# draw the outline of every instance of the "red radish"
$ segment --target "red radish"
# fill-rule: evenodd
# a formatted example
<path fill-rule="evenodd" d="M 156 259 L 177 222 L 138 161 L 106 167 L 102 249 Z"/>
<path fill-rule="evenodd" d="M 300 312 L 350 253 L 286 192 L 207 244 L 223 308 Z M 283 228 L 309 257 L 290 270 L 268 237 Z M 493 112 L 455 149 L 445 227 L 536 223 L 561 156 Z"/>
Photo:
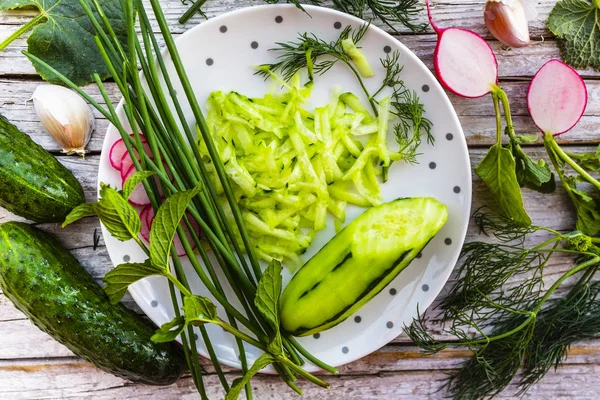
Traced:
<path fill-rule="evenodd" d="M 142 183 L 139 183 L 136 187 L 131 194 L 129 198 L 129 202 L 134 205 L 139 206 L 146 206 L 150 204 L 149 198 Z M 122 183 L 124 187 L 126 180 L 136 172 L 135 166 L 131 165 L 124 177 Z"/>
<path fill-rule="evenodd" d="M 127 149 L 124 143 L 123 139 L 118 139 L 113 145 L 110 150 L 109 155 L 109 159 L 112 166 L 116 169 L 120 171 L 122 170 L 121 163 L 124 155 L 128 154 Z M 142 135 L 140 135 L 140 138 L 145 145 L 147 139 Z M 135 138 L 134 134 L 129 135 L 133 138 Z"/>
<path fill-rule="evenodd" d="M 148 206 L 143 210 L 146 210 L 145 217 L 142 221 L 142 235 L 145 239 L 144 232 L 145 231 L 144 224 L 147 228 L 147 234 L 148 238 L 147 241 L 149 241 L 150 232 L 155 215 L 154 211 L 152 206 Z M 177 252 L 178 256 L 185 256 L 186 254 L 185 250 L 177 234 L 174 239 L 173 244 Z M 192 250 L 196 248 L 195 244 L 185 222 L 182 221 L 182 226 L 186 234 L 187 239 L 192 247 Z M 197 235 L 200 233 L 200 228 L 196 221 L 195 221 L 188 212 L 187 216 Z M 141 214 L 139 218 L 142 218 Z"/>
<path fill-rule="evenodd" d="M 441 29 L 433 21 L 429 1 L 426 0 L 426 4 L 429 20 L 432 27 L 438 35 L 438 42 L 434 54 L 434 66 L 439 80 L 446 89 L 459 96 L 469 98 L 481 97 L 491 92 L 497 84 L 498 78 L 498 66 L 496 58 L 491 48 L 483 38 L 473 31 L 456 28 Z"/>
<path fill-rule="evenodd" d="M 120 164 L 121 177 L 123 181 L 124 180 L 126 175 L 131 167 L 134 165 L 133 161 L 130 156 L 128 152 L 126 152 L 122 157 Z M 152 154 L 149 146 L 147 142 L 144 141 L 143 144 L 144 149 L 147 155 L 152 159 Z M 134 149 L 134 150 L 137 155 L 137 150 Z M 140 159 L 140 157 L 138 157 L 138 162 Z"/>
<path fill-rule="evenodd" d="M 148 223 L 147 215 L 149 210 L 152 210 L 152 206 L 148 205 L 141 210 L 140 217 L 142 225 L 140 232 L 145 241 L 149 243 L 150 237 L 150 226 Z"/>
<path fill-rule="evenodd" d="M 544 133 L 548 133 L 556 136 L 568 131 L 580 120 L 586 108 L 588 97 L 586 86 L 582 78 L 573 68 L 558 60 L 550 60 L 537 72 L 530 84 L 527 97 L 528 107 L 531 117 L 538 128 Z"/>

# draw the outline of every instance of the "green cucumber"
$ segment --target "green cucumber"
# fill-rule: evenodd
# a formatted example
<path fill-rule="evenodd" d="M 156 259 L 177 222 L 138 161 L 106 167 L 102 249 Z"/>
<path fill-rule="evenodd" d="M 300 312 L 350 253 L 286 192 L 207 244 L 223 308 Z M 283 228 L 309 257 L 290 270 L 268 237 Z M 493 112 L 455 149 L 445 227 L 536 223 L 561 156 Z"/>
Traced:
<path fill-rule="evenodd" d="M 5 295 L 39 328 L 80 356 L 102 369 L 123 378 L 148 384 L 163 385 L 174 383 L 184 371 L 185 359 L 181 350 L 175 342 L 159 344 L 149 340 L 155 331 L 149 322 L 120 304 L 112 305 L 102 289 L 83 268 L 74 257 L 51 236 L 31 226 L 15 221 L 0 225 L 0 287 Z"/>
<path fill-rule="evenodd" d="M 15 214 L 36 222 L 62 222 L 72 209 L 85 201 L 84 194 L 81 186 L 73 174 L 27 135 L 21 131 L 0 114 L 0 205 Z"/>
<path fill-rule="evenodd" d="M 282 295 L 280 305 L 280 318 L 283 329 L 296 336 L 304 336 L 314 334 L 330 328 L 340 323 L 360 309 L 394 279 L 416 257 L 447 221 L 447 207 L 433 198 L 405 198 L 396 200 L 368 210 L 346 227 L 329 242 L 299 270 L 285 289 Z"/>

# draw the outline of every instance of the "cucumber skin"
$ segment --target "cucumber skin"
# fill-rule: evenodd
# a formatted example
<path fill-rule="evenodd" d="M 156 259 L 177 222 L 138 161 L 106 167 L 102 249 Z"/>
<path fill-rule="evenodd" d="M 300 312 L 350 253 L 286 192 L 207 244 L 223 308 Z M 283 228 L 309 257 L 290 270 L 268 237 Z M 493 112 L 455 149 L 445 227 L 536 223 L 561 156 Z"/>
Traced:
<path fill-rule="evenodd" d="M 0 205 L 15 214 L 36 222 L 62 222 L 72 209 L 85 201 L 83 190 L 80 184 L 70 171 L 66 168 L 54 157 L 33 141 L 29 136 L 22 132 L 0 114 Z"/>
<path fill-rule="evenodd" d="M 175 342 L 158 344 L 149 340 L 155 331 L 148 321 L 120 304 L 112 305 L 101 288 L 70 253 L 51 236 L 31 226 L 15 221 L 0 225 L 0 286 L 7 297 L 39 328 L 80 356 L 103 370 L 125 379 L 153 385 L 166 385 L 174 383 L 184 371 L 185 359 L 182 351 Z"/>

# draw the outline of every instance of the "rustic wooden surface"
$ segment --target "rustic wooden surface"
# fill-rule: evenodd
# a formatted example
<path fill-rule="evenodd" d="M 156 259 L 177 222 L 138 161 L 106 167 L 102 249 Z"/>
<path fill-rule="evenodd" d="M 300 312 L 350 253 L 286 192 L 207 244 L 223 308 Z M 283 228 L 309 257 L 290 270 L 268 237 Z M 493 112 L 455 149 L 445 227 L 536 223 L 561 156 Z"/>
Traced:
<path fill-rule="evenodd" d="M 77 357 L 34 326 L 0 292 L 0 399 L 44 398 L 147 399 L 197 398 L 190 379 L 186 377 L 175 385 L 160 388 L 129 383 L 100 371 Z M 327 377 L 333 388 L 328 392 L 303 384 L 306 399 L 443 399 L 442 385 L 445 373 L 459 366 L 471 354 L 463 350 L 448 350 L 432 357 L 424 356 L 405 336 L 400 336 L 387 346 L 369 356 L 343 367 L 339 376 Z M 489 36 L 482 22 L 482 1 L 469 0 L 453 1 L 436 1 L 433 9 L 439 26 L 457 26 L 474 30 L 488 39 L 498 56 L 501 83 L 509 95 L 518 132 L 530 133 L 536 132 L 526 110 L 525 95 L 528 82 L 543 62 L 559 55 L 555 41 L 545 27 L 545 21 L 556 0 L 537 0 L 539 16 L 529 24 L 534 45 L 524 49 L 507 49 Z M 20 39 L 0 54 L 0 112 L 59 158 L 80 179 L 89 200 L 95 199 L 98 160 L 107 123 L 103 118 L 98 118 L 98 128 L 89 145 L 92 154 L 84 160 L 61 155 L 57 145 L 44 133 L 28 99 L 40 81 L 21 52 L 26 46 L 25 39 Z M 554 399 L 565 398 L 594 399 L 600 396 L 600 343 L 591 341 L 574 345 L 564 366 L 533 387 L 525 397 L 532 399 Z M 54 233 L 73 253 L 96 279 L 100 279 L 112 266 L 102 241 L 97 249 L 93 250 L 93 235 L 99 224 L 96 220 L 86 219 L 64 230 L 55 225 L 41 225 L 42 229 Z M 470 100 L 451 96 L 469 143 L 472 163 L 477 164 L 494 138 L 493 109 L 489 98 Z M 590 94 L 590 101 L 584 117 L 575 129 L 560 139 L 578 151 L 592 151 L 600 140 L 600 132 L 595 131 L 600 124 L 600 74 L 593 70 L 579 71 L 586 80 Z M 525 190 L 526 207 L 535 223 L 561 230 L 572 230 L 574 225 L 573 215 L 563 190 L 544 196 Z M 397 37 L 431 67 L 436 37 L 432 32 L 418 35 L 409 34 Z M 262 376 L 253 381 L 256 399 L 296 399 L 276 378 Z M 163 0 L 163 4 L 173 32 L 178 35 L 202 20 L 195 18 L 182 27 L 176 20 L 186 10 L 179 0 Z M 244 6 L 259 4 L 258 0 L 209 0 L 206 8 L 209 18 Z M 32 12 L 0 13 L 0 40 L 32 17 Z M 569 267 L 570 259 L 557 256 L 546 269 L 549 279 L 556 278 Z M 209 363 L 205 363 L 209 374 L 206 380 L 211 400 L 222 397 L 216 377 L 210 373 Z M 486 193 L 480 182 L 474 177 L 474 208 L 485 203 Z M 512 385 L 498 398 L 515 398 L 517 389 Z M 538 157 L 543 155 L 543 147 L 534 144 L 527 150 Z M 5 211 L 0 210 L 0 221 L 20 219 Z M 430 329 L 443 338 L 439 324 L 434 321 Z M 116 88 L 109 84 L 110 96 L 116 101 Z M 468 240 L 477 236 L 476 228 L 469 229 Z M 98 92 L 91 87 L 88 91 L 98 100 Z M 125 302 L 135 308 L 131 299 L 126 297 Z"/>

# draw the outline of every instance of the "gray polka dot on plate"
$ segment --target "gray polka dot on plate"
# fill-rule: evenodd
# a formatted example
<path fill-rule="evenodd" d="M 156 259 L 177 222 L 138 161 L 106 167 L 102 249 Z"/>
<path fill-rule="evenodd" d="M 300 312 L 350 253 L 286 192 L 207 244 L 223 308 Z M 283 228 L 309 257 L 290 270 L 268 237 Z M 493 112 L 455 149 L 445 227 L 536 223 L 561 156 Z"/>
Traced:
<path fill-rule="evenodd" d="M 278 23 L 278 24 L 283 22 L 283 18 L 282 16 L 278 16 L 275 18 L 275 22 Z"/>
<path fill-rule="evenodd" d="M 251 43 L 251 48 L 253 49 L 257 49 L 259 46 L 258 42 L 254 41 L 252 42 Z"/>
<path fill-rule="evenodd" d="M 435 162 L 430 162 L 429 164 L 429 168 L 431 169 L 435 169 L 437 166 Z"/>
<path fill-rule="evenodd" d="M 420 252 L 421 253 L 417 253 L 419 254 L 415 257 L 419 259 L 422 258 L 422 253 Z"/>
<path fill-rule="evenodd" d="M 194 334 L 194 338 L 197 342 L 199 338 L 197 334 Z"/>
<path fill-rule="evenodd" d="M 386 323 L 386 327 L 389 329 L 392 329 L 394 325 L 393 322 L 389 321 Z"/>
<path fill-rule="evenodd" d="M 315 339 L 319 339 L 320 337 L 320 335 L 321 334 L 317 333 L 313 335 L 314 340 Z"/>
<path fill-rule="evenodd" d="M 222 25 L 219 30 L 220 30 L 221 33 L 226 33 L 228 29 L 227 26 L 223 25 Z"/>
<path fill-rule="evenodd" d="M 348 354 L 349 352 L 349 351 L 348 347 L 343 347 L 342 349 L 342 353 L 344 354 Z"/>
<path fill-rule="evenodd" d="M 427 284 L 423 284 L 422 286 L 422 290 L 425 292 L 427 292 L 429 290 L 429 286 Z"/>
<path fill-rule="evenodd" d="M 129 255 L 125 255 L 123 258 L 124 263 L 125 262 L 129 262 L 130 261 L 130 257 Z"/>
<path fill-rule="evenodd" d="M 427 85 L 423 85 L 422 87 L 422 91 L 424 92 L 428 92 L 430 89 L 431 88 Z"/>
<path fill-rule="evenodd" d="M 356 323 L 360 323 L 362 320 L 363 319 L 359 316 L 356 316 L 354 319 L 354 320 Z"/>
<path fill-rule="evenodd" d="M 342 23 L 338 21 L 334 23 L 334 28 L 337 29 L 341 29 L 342 25 Z"/>
<path fill-rule="evenodd" d="M 453 189 L 454 193 L 458 194 L 459 193 L 461 192 L 461 188 L 459 186 L 455 186 Z"/>
<path fill-rule="evenodd" d="M 214 64 L 214 60 L 212 58 L 208 58 L 206 59 L 206 63 L 208 66 L 212 66 Z"/>
<path fill-rule="evenodd" d="M 386 54 L 392 53 L 391 52 L 392 50 L 390 46 L 385 46 L 384 49 L 383 49 Z"/>
<path fill-rule="evenodd" d="M 447 133 L 446 135 L 446 139 L 449 141 L 453 140 L 454 137 L 452 133 Z"/>
<path fill-rule="evenodd" d="M 395 288 L 391 288 L 389 291 L 390 295 L 394 296 L 395 295 L 397 294 L 397 290 Z"/>
<path fill-rule="evenodd" d="M 156 300 L 152 300 L 151 302 L 151 306 L 154 308 L 158 306 L 158 301 Z"/>
<path fill-rule="evenodd" d="M 445 244 L 447 245 L 451 245 L 452 243 L 452 239 L 448 238 L 447 237 L 444 241 Z"/>

